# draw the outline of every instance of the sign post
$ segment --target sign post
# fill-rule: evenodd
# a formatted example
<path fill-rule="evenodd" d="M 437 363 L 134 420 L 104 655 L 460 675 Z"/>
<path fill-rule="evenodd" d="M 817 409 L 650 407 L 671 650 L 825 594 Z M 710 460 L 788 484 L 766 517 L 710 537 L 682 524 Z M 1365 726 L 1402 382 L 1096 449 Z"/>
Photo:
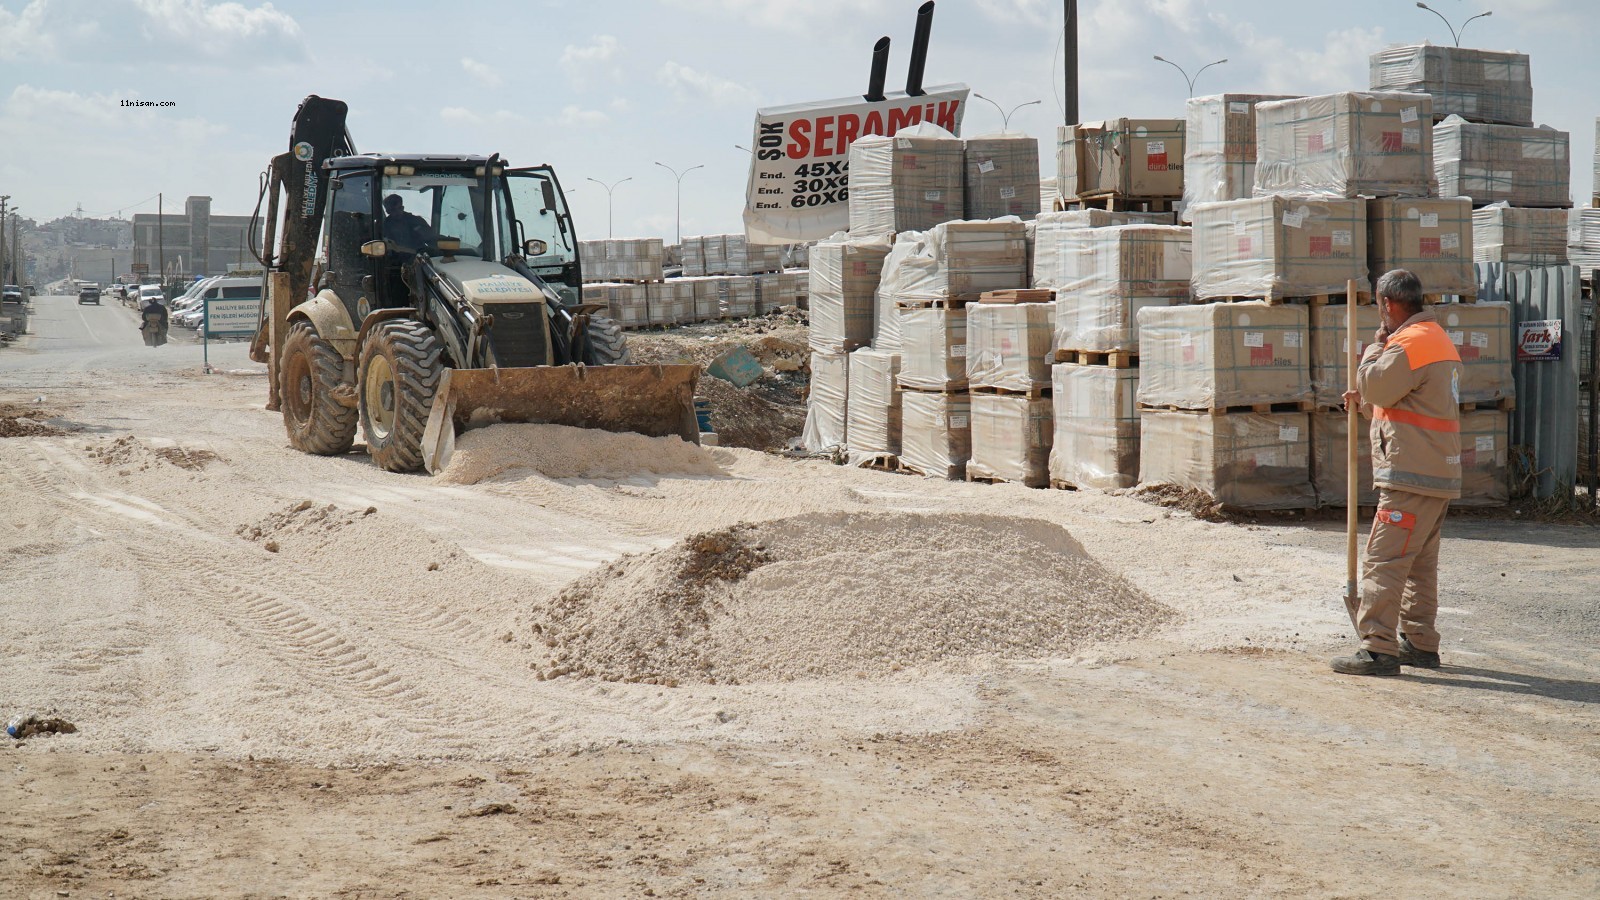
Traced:
<path fill-rule="evenodd" d="M 209 340 L 213 338 L 224 339 L 248 339 L 256 333 L 260 302 L 260 297 L 239 298 L 208 298 L 204 300 L 202 332 L 203 342 L 203 371 L 209 375 L 212 371 L 209 361 Z"/>

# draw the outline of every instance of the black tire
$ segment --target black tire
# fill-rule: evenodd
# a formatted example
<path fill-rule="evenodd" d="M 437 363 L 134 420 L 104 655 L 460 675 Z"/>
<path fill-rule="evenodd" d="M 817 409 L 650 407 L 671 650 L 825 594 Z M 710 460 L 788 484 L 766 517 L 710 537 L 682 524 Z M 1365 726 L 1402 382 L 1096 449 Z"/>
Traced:
<path fill-rule="evenodd" d="M 379 466 L 390 472 L 413 472 L 423 469 L 422 439 L 443 369 L 442 347 L 427 326 L 412 319 L 396 319 L 380 323 L 371 330 L 363 346 L 360 361 L 360 419 L 370 455 Z"/>
<path fill-rule="evenodd" d="M 627 345 L 626 337 L 620 325 L 612 319 L 600 316 L 591 316 L 588 320 L 586 357 L 584 361 L 585 365 L 624 365 L 632 362 L 631 353 Z"/>
<path fill-rule="evenodd" d="M 319 337 L 311 323 L 295 322 L 285 340 L 279 370 L 282 413 L 290 444 L 296 449 L 309 454 L 329 456 L 347 453 L 353 445 L 357 424 L 357 411 L 335 399 L 335 391 L 342 387 L 351 389 L 344 381 L 344 359 L 332 345 Z"/>

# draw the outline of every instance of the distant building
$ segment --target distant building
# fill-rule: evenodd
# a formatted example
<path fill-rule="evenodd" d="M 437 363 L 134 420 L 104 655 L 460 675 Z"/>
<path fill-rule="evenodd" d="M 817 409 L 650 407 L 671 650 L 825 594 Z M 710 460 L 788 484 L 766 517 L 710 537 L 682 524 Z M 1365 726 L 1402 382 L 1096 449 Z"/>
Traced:
<path fill-rule="evenodd" d="M 212 216 L 210 196 L 190 196 L 185 202 L 183 215 L 136 214 L 133 218 L 133 241 L 132 262 L 146 264 L 151 275 L 160 274 L 163 260 L 168 271 L 183 279 L 201 275 L 223 274 L 231 269 L 256 265 L 246 238 L 250 216 Z"/>

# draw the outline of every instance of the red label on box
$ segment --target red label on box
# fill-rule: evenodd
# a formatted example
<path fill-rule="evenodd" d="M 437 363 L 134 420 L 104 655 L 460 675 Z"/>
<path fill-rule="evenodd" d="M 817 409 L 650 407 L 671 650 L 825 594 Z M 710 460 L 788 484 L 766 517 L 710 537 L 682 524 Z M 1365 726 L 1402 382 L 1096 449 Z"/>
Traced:
<path fill-rule="evenodd" d="M 1438 258 L 1441 254 L 1441 239 L 1436 237 L 1426 238 L 1420 238 L 1420 248 L 1419 255 L 1423 258 Z"/>
<path fill-rule="evenodd" d="M 1184 363 L 1193 363 L 1196 359 L 1196 350 L 1192 343 L 1182 347 L 1182 358 Z"/>
<path fill-rule="evenodd" d="M 1461 456 L 1461 464 L 1464 469 L 1473 468 L 1476 464 L 1476 448 L 1472 449 L 1463 449 Z"/>
<path fill-rule="evenodd" d="M 1274 355 L 1274 345 L 1265 345 L 1261 347 L 1254 347 L 1250 348 L 1251 353 L 1250 364 L 1252 367 L 1259 366 L 1272 366 L 1275 360 Z"/>
<path fill-rule="evenodd" d="M 919 168 L 918 159 L 917 155 L 905 154 L 900 157 L 901 168 L 909 170 L 914 170 Z"/>
<path fill-rule="evenodd" d="M 1238 238 L 1238 256 L 1242 258 L 1247 258 L 1253 256 L 1253 244 L 1251 236 L 1242 236 Z"/>
<path fill-rule="evenodd" d="M 1480 356 L 1480 348 L 1473 346 L 1457 347 L 1458 354 L 1462 362 L 1476 361 Z"/>
<path fill-rule="evenodd" d="M 1332 236 L 1309 236 L 1309 253 L 1314 258 L 1326 258 L 1332 256 Z"/>
<path fill-rule="evenodd" d="M 1319 153 L 1324 151 L 1325 147 L 1323 137 L 1321 133 L 1318 133 L 1308 136 L 1308 152 L 1313 153 Z"/>
<path fill-rule="evenodd" d="M 1401 132 L 1382 132 L 1381 137 L 1381 144 L 1383 152 L 1390 153 L 1397 153 L 1402 151 L 1403 147 L 1403 137 Z"/>
<path fill-rule="evenodd" d="M 1167 159 L 1167 154 L 1163 152 L 1158 154 L 1149 154 L 1148 160 L 1147 170 L 1151 172 L 1164 172 L 1168 170 Z"/>

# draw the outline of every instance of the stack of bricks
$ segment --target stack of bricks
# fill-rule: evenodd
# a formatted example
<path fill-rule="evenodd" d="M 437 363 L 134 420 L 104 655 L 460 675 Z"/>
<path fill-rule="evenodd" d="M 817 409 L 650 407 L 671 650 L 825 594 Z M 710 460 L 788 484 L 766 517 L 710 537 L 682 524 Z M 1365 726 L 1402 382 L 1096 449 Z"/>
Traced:
<path fill-rule="evenodd" d="M 665 246 L 660 238 L 614 239 L 580 242 L 580 257 L 585 283 L 621 283 L 638 284 L 658 282 L 664 278 Z"/>

